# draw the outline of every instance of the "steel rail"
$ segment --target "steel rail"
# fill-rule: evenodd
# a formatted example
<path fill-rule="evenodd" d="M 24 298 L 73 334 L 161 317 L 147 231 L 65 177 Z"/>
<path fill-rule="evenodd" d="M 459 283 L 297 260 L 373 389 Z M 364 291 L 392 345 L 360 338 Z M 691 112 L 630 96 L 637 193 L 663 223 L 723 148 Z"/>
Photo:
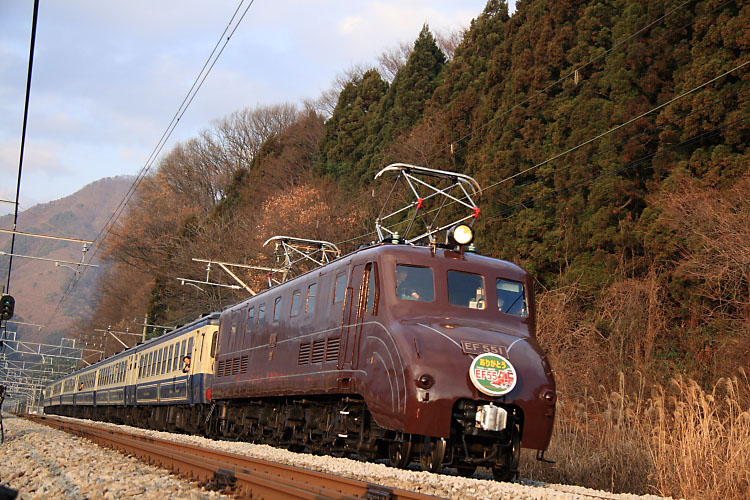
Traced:
<path fill-rule="evenodd" d="M 436 497 L 287 465 L 199 446 L 136 434 L 77 421 L 46 416 L 27 415 L 32 421 L 83 437 L 99 444 L 131 454 L 154 465 L 170 469 L 179 475 L 211 485 L 216 488 L 223 488 L 242 498 L 269 498 L 328 499 L 428 500 Z"/>

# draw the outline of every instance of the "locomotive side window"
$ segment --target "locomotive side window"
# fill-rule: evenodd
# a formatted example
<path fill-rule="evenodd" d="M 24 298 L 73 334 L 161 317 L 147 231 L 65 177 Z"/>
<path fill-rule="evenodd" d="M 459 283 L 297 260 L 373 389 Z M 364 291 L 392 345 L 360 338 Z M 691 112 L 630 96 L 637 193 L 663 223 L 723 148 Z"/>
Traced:
<path fill-rule="evenodd" d="M 366 266 L 365 273 L 365 279 L 368 284 L 368 291 L 366 309 L 370 311 L 373 315 L 377 315 L 377 304 L 379 296 L 379 284 L 377 274 L 377 264 L 370 263 Z"/>
<path fill-rule="evenodd" d="M 498 307 L 500 311 L 505 313 L 523 317 L 528 317 L 528 312 L 525 294 L 525 286 L 521 283 L 498 278 L 497 283 Z"/>
<path fill-rule="evenodd" d="M 340 302 L 345 299 L 346 291 L 347 278 L 345 274 L 341 274 L 336 277 L 335 291 L 334 296 L 334 303 Z"/>
<path fill-rule="evenodd" d="M 258 313 L 258 326 L 262 326 L 264 324 L 265 314 L 265 304 L 263 304 L 259 306 Z"/>
<path fill-rule="evenodd" d="M 466 307 L 474 309 L 486 309 L 486 298 L 484 277 L 480 275 L 456 271 L 448 271 L 447 275 L 448 279 L 448 288 L 450 304 L 462 307 Z"/>
<path fill-rule="evenodd" d="M 279 297 L 275 299 L 274 308 L 273 319 L 273 323 L 278 323 L 281 315 L 282 303 L 282 297 Z"/>
<path fill-rule="evenodd" d="M 246 332 L 249 333 L 252 331 L 252 326 L 254 322 L 255 312 L 255 311 L 254 307 L 250 307 L 248 310 L 247 317 Z"/>
<path fill-rule="evenodd" d="M 399 264 L 396 271 L 397 277 L 397 294 L 398 298 L 406 300 L 427 301 L 434 301 L 434 281 L 433 270 L 429 267 L 423 267 Z"/>
<path fill-rule="evenodd" d="M 301 292 L 298 290 L 293 293 L 291 311 L 290 316 L 293 317 L 299 314 L 301 307 Z"/>
<path fill-rule="evenodd" d="M 315 308 L 316 297 L 317 289 L 317 284 L 313 283 L 308 288 L 308 292 L 306 304 L 306 312 L 313 312 Z"/>

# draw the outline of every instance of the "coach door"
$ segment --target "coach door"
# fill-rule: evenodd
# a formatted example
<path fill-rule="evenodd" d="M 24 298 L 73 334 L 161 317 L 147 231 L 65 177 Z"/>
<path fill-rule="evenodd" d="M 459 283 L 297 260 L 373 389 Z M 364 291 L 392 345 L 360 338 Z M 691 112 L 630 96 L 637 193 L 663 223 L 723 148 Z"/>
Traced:
<path fill-rule="evenodd" d="M 346 303 L 344 313 L 344 323 L 342 326 L 342 336 L 338 369 L 353 369 L 357 368 L 359 352 L 360 336 L 361 332 L 363 315 L 364 310 L 362 306 L 365 302 L 366 294 L 362 294 L 365 269 L 365 264 L 354 265 L 351 273 L 349 283 L 346 294 Z"/>

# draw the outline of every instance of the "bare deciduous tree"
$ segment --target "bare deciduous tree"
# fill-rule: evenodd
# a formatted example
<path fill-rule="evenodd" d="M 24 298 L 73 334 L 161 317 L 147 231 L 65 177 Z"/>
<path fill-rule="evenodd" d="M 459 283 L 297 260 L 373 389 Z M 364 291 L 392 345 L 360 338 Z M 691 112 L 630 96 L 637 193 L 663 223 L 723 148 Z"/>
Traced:
<path fill-rule="evenodd" d="M 355 64 L 345 71 L 336 76 L 328 89 L 323 91 L 319 97 L 315 99 L 306 99 L 303 104 L 307 109 L 321 115 L 326 118 L 331 117 L 338 102 L 339 96 L 341 92 L 348 84 L 361 78 L 370 68 L 362 64 Z"/>

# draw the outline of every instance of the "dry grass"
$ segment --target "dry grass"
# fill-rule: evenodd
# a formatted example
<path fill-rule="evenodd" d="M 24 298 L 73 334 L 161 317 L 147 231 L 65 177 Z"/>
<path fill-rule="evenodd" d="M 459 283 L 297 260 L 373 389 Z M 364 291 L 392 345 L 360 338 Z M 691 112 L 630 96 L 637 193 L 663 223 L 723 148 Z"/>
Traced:
<path fill-rule="evenodd" d="M 554 465 L 536 463 L 530 455 L 523 462 L 522 476 L 545 481 L 575 484 L 616 492 L 651 493 L 678 498 L 718 500 L 723 499 L 742 499 L 750 497 L 750 383 L 743 371 L 739 377 L 720 379 L 711 391 L 704 391 L 695 381 L 682 378 L 674 379 L 668 387 L 654 386 L 647 391 L 643 376 L 620 376 L 620 386 L 617 391 L 607 391 L 602 385 L 593 393 L 569 398 L 565 392 L 561 394 L 556 427 L 548 457 L 557 461 Z"/>

